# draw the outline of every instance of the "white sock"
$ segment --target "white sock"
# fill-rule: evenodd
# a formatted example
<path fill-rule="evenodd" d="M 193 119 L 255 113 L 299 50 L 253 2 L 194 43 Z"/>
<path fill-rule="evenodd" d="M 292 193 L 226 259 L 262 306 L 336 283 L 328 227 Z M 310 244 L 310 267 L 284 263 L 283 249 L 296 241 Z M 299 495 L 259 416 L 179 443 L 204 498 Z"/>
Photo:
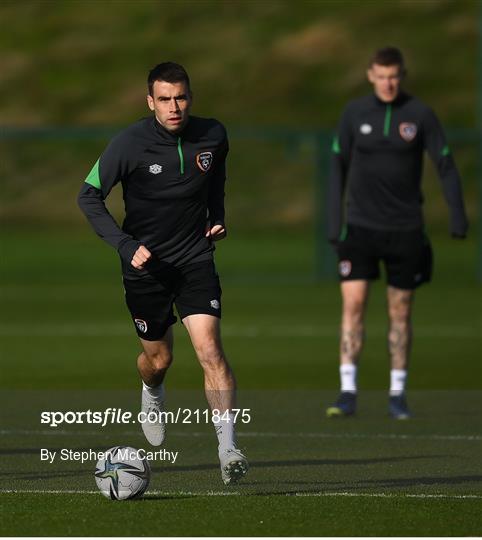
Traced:
<path fill-rule="evenodd" d="M 390 393 L 389 391 L 390 396 L 396 396 L 400 395 L 404 393 L 407 377 L 407 370 L 396 369 L 392 369 L 390 373 Z"/>
<path fill-rule="evenodd" d="M 218 451 L 220 452 L 224 450 L 236 448 L 235 441 L 235 426 L 234 421 L 235 415 L 229 412 L 229 422 L 226 418 L 226 414 L 222 415 L 218 422 L 213 421 L 214 426 L 218 440 Z"/>
<path fill-rule="evenodd" d="M 164 397 L 164 388 L 162 383 L 159 385 L 155 387 L 151 387 L 147 385 L 143 382 L 143 391 L 147 392 L 148 395 L 153 399 L 162 401 Z"/>
<path fill-rule="evenodd" d="M 357 393 L 357 384 L 356 380 L 357 374 L 357 366 L 354 364 L 341 364 L 340 369 L 341 391 L 346 392 Z"/>

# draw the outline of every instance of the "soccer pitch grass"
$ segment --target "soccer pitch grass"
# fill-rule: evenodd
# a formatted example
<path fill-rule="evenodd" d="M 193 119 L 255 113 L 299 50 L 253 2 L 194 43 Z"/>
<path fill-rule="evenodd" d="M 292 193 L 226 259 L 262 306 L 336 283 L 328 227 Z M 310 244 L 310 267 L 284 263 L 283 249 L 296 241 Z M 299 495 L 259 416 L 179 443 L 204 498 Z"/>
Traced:
<path fill-rule="evenodd" d="M 312 279 L 312 239 L 303 235 L 232 237 L 219 245 L 217 259 L 223 285 L 223 332 L 226 351 L 237 375 L 240 392 L 239 406 L 251 410 L 252 422 L 239 426 L 239 447 L 247 453 L 251 468 L 244 482 L 228 488 L 221 483 L 213 427 L 202 423 L 169 425 L 165 449 L 180 452 L 175 464 L 155 462 L 148 494 L 141 501 L 107 501 L 97 492 L 93 476 L 95 462 L 40 462 L 39 448 L 106 449 L 117 444 L 149 449 L 138 426 L 64 425 L 54 429 L 40 423 L 40 410 L 102 410 L 107 406 L 138 412 L 140 394 L 135 362 L 139 347 L 124 304 L 116 256 L 91 234 L 65 231 L 8 231 L 3 235 L 2 292 L 2 416 L 0 505 L 2 509 L 0 535 L 182 535 L 304 535 L 472 536 L 481 534 L 482 466 L 480 336 L 480 297 L 475 275 L 475 243 L 434 239 L 436 266 L 434 282 L 416 293 L 413 360 L 408 397 L 416 416 L 408 422 L 393 422 L 387 415 L 388 366 L 385 341 L 384 287 L 381 282 L 373 286 L 367 317 L 367 340 L 360 372 L 360 400 L 357 418 L 328 421 L 323 412 L 337 394 L 338 377 L 336 364 L 339 300 L 336 282 L 315 283 Z M 202 392 L 202 374 L 180 323 L 176 328 L 175 361 L 167 378 L 168 410 L 205 408 Z"/>

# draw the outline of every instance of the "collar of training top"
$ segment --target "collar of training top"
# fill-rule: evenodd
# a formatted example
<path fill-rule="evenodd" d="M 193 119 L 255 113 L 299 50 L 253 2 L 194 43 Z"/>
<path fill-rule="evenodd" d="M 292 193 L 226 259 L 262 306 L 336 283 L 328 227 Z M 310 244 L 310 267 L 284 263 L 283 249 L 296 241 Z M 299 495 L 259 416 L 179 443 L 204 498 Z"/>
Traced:
<path fill-rule="evenodd" d="M 156 131 L 161 137 L 165 141 L 173 144 L 177 144 L 179 137 L 185 135 L 188 130 L 190 123 L 191 118 L 190 116 L 187 123 L 181 131 L 173 133 L 164 128 L 160 123 L 154 115 L 152 118 L 152 123 Z"/>
<path fill-rule="evenodd" d="M 411 96 L 408 94 L 402 91 L 400 91 L 397 96 L 393 101 L 389 102 L 382 101 L 376 94 L 373 94 L 373 100 L 376 105 L 386 106 L 388 105 L 397 106 L 402 105 L 407 102 L 410 98 Z"/>

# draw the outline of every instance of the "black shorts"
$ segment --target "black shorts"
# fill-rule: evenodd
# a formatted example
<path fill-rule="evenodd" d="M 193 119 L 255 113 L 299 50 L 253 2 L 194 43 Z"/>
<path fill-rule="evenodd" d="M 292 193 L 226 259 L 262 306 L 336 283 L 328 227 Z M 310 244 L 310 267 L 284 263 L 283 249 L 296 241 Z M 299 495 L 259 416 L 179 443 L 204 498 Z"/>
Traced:
<path fill-rule="evenodd" d="M 213 260 L 190 264 L 179 268 L 169 265 L 149 270 L 149 276 L 134 280 L 124 278 L 125 298 L 139 337 L 149 341 L 155 341 L 161 339 L 165 334 L 168 328 L 177 321 L 173 311 L 173 304 L 175 304 L 177 312 L 181 320 L 190 315 L 197 314 L 209 314 L 221 319 L 221 290 L 219 278 Z"/>
<path fill-rule="evenodd" d="M 430 242 L 422 229 L 406 231 L 381 231 L 348 224 L 346 237 L 338 246 L 338 272 L 341 281 L 362 279 L 367 280 L 373 280 L 379 278 L 380 273 L 379 266 L 380 261 L 384 262 L 387 278 L 387 283 L 394 287 L 402 289 L 415 289 L 420 285 L 431 280 L 433 260 Z"/>

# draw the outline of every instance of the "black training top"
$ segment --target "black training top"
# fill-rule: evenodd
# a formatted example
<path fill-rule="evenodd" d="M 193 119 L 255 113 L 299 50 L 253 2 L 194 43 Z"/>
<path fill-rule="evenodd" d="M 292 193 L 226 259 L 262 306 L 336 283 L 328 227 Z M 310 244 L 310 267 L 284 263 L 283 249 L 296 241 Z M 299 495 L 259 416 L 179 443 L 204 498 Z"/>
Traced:
<path fill-rule="evenodd" d="M 344 111 L 333 144 L 327 194 L 328 237 L 331 242 L 339 239 L 343 222 L 379 230 L 409 230 L 423 227 L 421 180 L 423 165 L 423 151 L 427 151 L 437 170 L 451 214 L 451 233 L 456 236 L 465 236 L 468 227 L 459 175 L 439 121 L 433 111 L 416 98 L 401 92 L 392 103 L 381 102 L 374 94 L 350 102 Z M 346 215 L 343 219 L 343 198 L 347 184 Z"/>
<path fill-rule="evenodd" d="M 212 259 L 214 247 L 212 241 L 205 237 L 206 223 L 224 225 L 224 204 L 225 164 L 228 148 L 226 131 L 222 124 L 215 120 L 190 116 L 188 123 L 181 133 L 174 135 L 162 127 L 155 117 L 145 118 L 128 127 L 113 138 L 87 177 L 78 197 L 79 205 L 97 234 L 118 251 L 121 257 L 124 275 L 129 278 L 140 278 L 148 273 L 144 270 L 135 270 L 130 263 L 133 255 L 140 245 L 145 245 L 157 260 L 177 266 Z M 104 201 L 115 184 L 121 181 L 125 208 L 125 219 L 121 229 L 105 207 Z"/>

